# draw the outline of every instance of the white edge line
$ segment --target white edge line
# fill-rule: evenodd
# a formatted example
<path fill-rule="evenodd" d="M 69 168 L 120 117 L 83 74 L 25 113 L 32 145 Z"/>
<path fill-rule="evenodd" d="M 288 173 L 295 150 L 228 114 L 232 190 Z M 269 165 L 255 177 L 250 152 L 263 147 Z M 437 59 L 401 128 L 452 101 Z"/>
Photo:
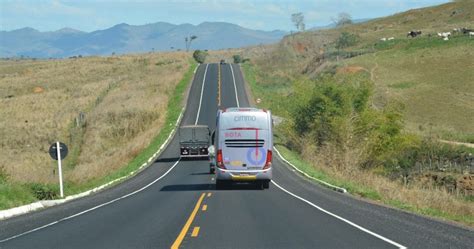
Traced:
<path fill-rule="evenodd" d="M 391 240 L 369 230 L 350 221 L 344 218 L 330 212 L 301 197 L 289 191 L 282 187 L 273 180 L 270 181 L 280 189 L 290 195 L 304 202 L 325 213 L 346 223 L 354 227 L 375 237 L 380 239 L 401 249 L 405 249 L 408 248 Z M 302 171 L 295 166 L 283 157 L 276 147 L 272 147 L 277 153 L 280 158 L 286 163 L 302 174 L 309 178 L 313 179 L 319 182 L 340 192 L 345 193 L 348 191 L 343 188 L 335 186 L 319 179 L 313 177 Z M 235 89 L 236 99 L 237 97 L 237 92 Z M 234 78 L 232 67 L 231 65 L 232 74 Z M 234 87 L 235 85 L 235 77 L 234 79 Z"/>
<path fill-rule="evenodd" d="M 168 137 L 152 157 L 151 157 L 136 170 L 131 172 L 127 175 L 116 179 L 97 187 L 75 195 L 67 196 L 63 199 L 56 200 L 40 201 L 17 207 L 0 211 L 0 221 L 16 216 L 21 215 L 28 213 L 47 207 L 49 207 L 67 202 L 76 199 L 81 198 L 96 192 L 105 188 L 117 182 L 125 179 L 139 172 L 151 164 L 161 153 L 165 146 L 176 132 L 176 128 L 179 124 L 184 115 L 185 107 L 183 107 L 179 116 L 175 123 L 174 128 L 170 133 Z"/>
<path fill-rule="evenodd" d="M 136 170 L 131 172 L 127 175 L 113 180 L 109 182 L 97 187 L 75 195 L 67 196 L 63 199 L 56 200 L 40 201 L 22 206 L 0 211 L 0 220 L 4 220 L 12 217 L 24 214 L 38 210 L 47 207 L 49 207 L 67 202 L 76 199 L 81 198 L 96 192 L 125 179 L 139 172 L 149 165 L 153 162 L 155 158 L 159 155 L 164 147 L 163 145 L 167 144 L 175 132 L 176 131 L 176 127 L 182 119 L 184 111 L 184 108 L 183 108 L 178 118 L 174 128 L 169 135 L 155 155 L 151 157 Z"/>
<path fill-rule="evenodd" d="M 196 118 L 195 125 L 197 125 L 200 114 L 201 105 L 202 101 L 203 94 L 205 83 L 205 82 L 207 71 L 209 64 L 206 64 L 206 66 L 203 79 L 201 90 L 201 92 L 199 104 L 198 110 Z"/>
<path fill-rule="evenodd" d="M 163 178 L 177 166 L 181 159 L 178 159 L 173 165 L 170 169 L 169 169 L 161 176 L 145 186 L 135 191 L 110 201 L 96 206 L 86 210 L 39 227 L 13 236 L 2 240 L 0 242 L 1 243 L 17 238 L 48 227 L 57 224 L 61 222 L 81 215 L 92 211 L 99 208 L 106 206 L 115 202 L 133 195 L 138 193 L 146 189 Z M 28 206 L 35 205 L 39 207 L 31 209 L 24 212 L 18 213 L 8 216 L 2 216 L 2 213 L 12 210 L 12 209 L 0 211 L 0 220 L 8 218 L 14 216 L 30 212 L 45 207 L 52 206 L 85 196 L 111 185 L 116 182 L 126 178 L 138 172 L 149 164 L 144 163 L 137 170 L 130 172 L 129 176 L 124 176 L 88 191 L 78 194 L 72 196 L 68 196 L 64 199 L 60 200 L 46 201 L 41 201 L 27 205 L 15 208 L 14 209 L 24 208 Z M 184 106 L 175 124 L 174 128 L 159 149 L 150 159 L 157 157 L 156 155 L 160 156 L 159 155 L 161 151 L 169 141 L 175 133 L 176 129 L 184 115 L 185 108 Z M 206 70 L 205 75 L 207 71 L 207 65 Z M 202 95 L 200 101 L 202 101 Z"/>
<path fill-rule="evenodd" d="M 229 63 L 229 65 L 230 67 L 233 80 L 234 87 L 236 99 L 237 107 L 239 108 L 240 106 L 238 98 L 237 89 L 236 85 L 235 78 L 232 66 L 233 65 Z"/>
<path fill-rule="evenodd" d="M 135 191 L 107 202 L 101 204 L 83 211 L 64 218 L 58 220 L 47 224 L 42 226 L 13 236 L 2 240 L 0 240 L 0 243 L 2 243 L 34 232 L 51 226 L 59 223 L 79 216 L 100 208 L 111 204 L 115 202 L 126 198 L 136 194 L 148 188 L 160 180 L 173 170 L 178 164 L 181 160 L 179 158 L 173 165 L 173 166 L 169 169 L 162 175 L 161 176 L 145 186 Z"/>
<path fill-rule="evenodd" d="M 294 165 L 283 157 L 276 147 L 273 147 L 273 148 L 277 153 L 280 158 L 286 163 L 303 175 L 316 181 L 323 185 L 330 188 L 342 193 L 347 193 L 348 191 L 344 188 L 336 186 L 324 181 L 311 176 L 303 171 L 299 169 Z"/>
<path fill-rule="evenodd" d="M 352 226 L 377 238 L 393 245 L 401 249 L 405 249 L 408 248 L 404 246 L 395 242 L 376 233 L 369 230 L 350 221 L 344 218 L 330 212 L 324 209 L 305 199 L 285 189 L 278 184 L 273 180 L 272 179 L 272 183 L 280 189 L 290 195 L 304 202 L 325 213 L 346 223 Z"/>
<path fill-rule="evenodd" d="M 202 64 L 198 63 L 197 67 L 195 68 L 193 74 L 196 74 L 198 67 Z"/>

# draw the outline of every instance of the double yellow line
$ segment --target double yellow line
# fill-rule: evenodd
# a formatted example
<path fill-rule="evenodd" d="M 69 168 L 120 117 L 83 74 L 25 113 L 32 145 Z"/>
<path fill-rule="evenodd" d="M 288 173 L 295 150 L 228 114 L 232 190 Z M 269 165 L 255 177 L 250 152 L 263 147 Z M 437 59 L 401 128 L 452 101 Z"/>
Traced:
<path fill-rule="evenodd" d="M 178 249 L 184 239 L 196 216 L 200 208 L 204 198 L 206 195 L 205 193 L 202 193 L 195 206 L 192 212 L 184 226 L 175 241 L 171 247 L 171 249 Z M 191 235 L 193 237 L 197 237 L 199 233 L 200 227 L 194 227 L 194 228 Z M 204 205 L 202 211 L 206 211 L 207 209 L 207 205 Z M 211 193 L 207 193 L 207 198 L 211 196 Z"/>

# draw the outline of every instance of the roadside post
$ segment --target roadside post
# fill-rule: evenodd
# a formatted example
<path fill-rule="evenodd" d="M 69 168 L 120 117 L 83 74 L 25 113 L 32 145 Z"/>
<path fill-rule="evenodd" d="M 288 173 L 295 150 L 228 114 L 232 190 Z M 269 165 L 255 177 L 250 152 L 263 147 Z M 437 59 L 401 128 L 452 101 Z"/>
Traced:
<path fill-rule="evenodd" d="M 60 188 L 60 194 L 61 198 L 64 198 L 63 184 L 62 173 L 62 160 L 66 157 L 68 153 L 68 149 L 66 145 L 63 143 L 58 141 L 50 145 L 49 152 L 49 153 L 52 158 L 53 159 L 58 161 L 59 180 Z"/>

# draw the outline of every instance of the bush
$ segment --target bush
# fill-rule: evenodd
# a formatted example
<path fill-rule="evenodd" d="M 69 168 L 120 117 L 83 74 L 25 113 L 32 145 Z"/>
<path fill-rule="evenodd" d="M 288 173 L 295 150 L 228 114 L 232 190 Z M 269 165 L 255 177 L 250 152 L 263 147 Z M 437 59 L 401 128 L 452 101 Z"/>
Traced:
<path fill-rule="evenodd" d="M 236 64 L 238 64 L 242 62 L 242 57 L 239 55 L 233 55 L 233 62 Z"/>
<path fill-rule="evenodd" d="M 353 34 L 351 34 L 347 32 L 342 32 L 336 42 L 336 47 L 337 49 L 341 49 L 355 45 L 357 42 L 357 36 Z"/>
<path fill-rule="evenodd" d="M 367 108 L 369 97 L 372 91 L 372 85 L 368 82 L 362 82 L 358 87 L 347 84 L 343 84 L 336 82 L 334 78 L 329 76 L 325 76 L 314 81 L 304 81 L 296 84 L 295 94 L 294 98 L 297 100 L 293 106 L 293 121 L 295 132 L 300 136 L 308 136 L 320 146 L 329 141 L 339 140 L 338 126 L 344 123 L 342 119 L 348 118 L 352 115 L 360 116 Z"/>
<path fill-rule="evenodd" d="M 51 200 L 57 198 L 59 195 L 59 191 L 57 186 L 47 185 L 36 183 L 30 184 L 30 188 L 35 197 L 40 200 Z"/>
<path fill-rule="evenodd" d="M 193 54 L 193 58 L 194 58 L 196 62 L 201 63 L 201 64 L 204 63 L 206 58 L 208 54 L 206 51 L 196 50 L 195 50 Z"/>
<path fill-rule="evenodd" d="M 289 111 L 292 115 L 282 129 L 285 134 L 287 146 L 294 148 L 302 152 L 311 146 L 315 146 L 316 152 L 321 151 L 329 145 L 339 154 L 328 155 L 338 160 L 342 158 L 357 156 L 350 164 L 366 168 L 372 168 L 378 166 L 385 166 L 398 169 L 412 167 L 417 154 L 412 154 L 412 148 L 418 146 L 417 140 L 400 133 L 403 126 L 400 106 L 389 106 L 382 110 L 376 110 L 370 107 L 373 85 L 365 76 L 351 76 L 342 80 L 332 75 L 324 75 L 315 80 L 307 80 L 297 81 L 294 86 L 293 100 Z"/>

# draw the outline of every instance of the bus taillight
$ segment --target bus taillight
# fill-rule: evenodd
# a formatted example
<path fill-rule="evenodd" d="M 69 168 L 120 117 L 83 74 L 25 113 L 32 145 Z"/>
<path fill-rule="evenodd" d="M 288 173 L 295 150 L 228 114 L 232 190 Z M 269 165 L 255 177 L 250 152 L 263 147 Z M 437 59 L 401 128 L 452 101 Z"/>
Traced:
<path fill-rule="evenodd" d="M 220 169 L 225 169 L 225 167 L 223 161 L 222 151 L 220 148 L 217 153 L 217 167 L 222 168 Z"/>
<path fill-rule="evenodd" d="M 269 169 L 271 167 L 272 161 L 272 151 L 270 150 L 267 151 L 267 156 L 265 164 L 266 165 L 262 168 L 265 169 Z"/>

